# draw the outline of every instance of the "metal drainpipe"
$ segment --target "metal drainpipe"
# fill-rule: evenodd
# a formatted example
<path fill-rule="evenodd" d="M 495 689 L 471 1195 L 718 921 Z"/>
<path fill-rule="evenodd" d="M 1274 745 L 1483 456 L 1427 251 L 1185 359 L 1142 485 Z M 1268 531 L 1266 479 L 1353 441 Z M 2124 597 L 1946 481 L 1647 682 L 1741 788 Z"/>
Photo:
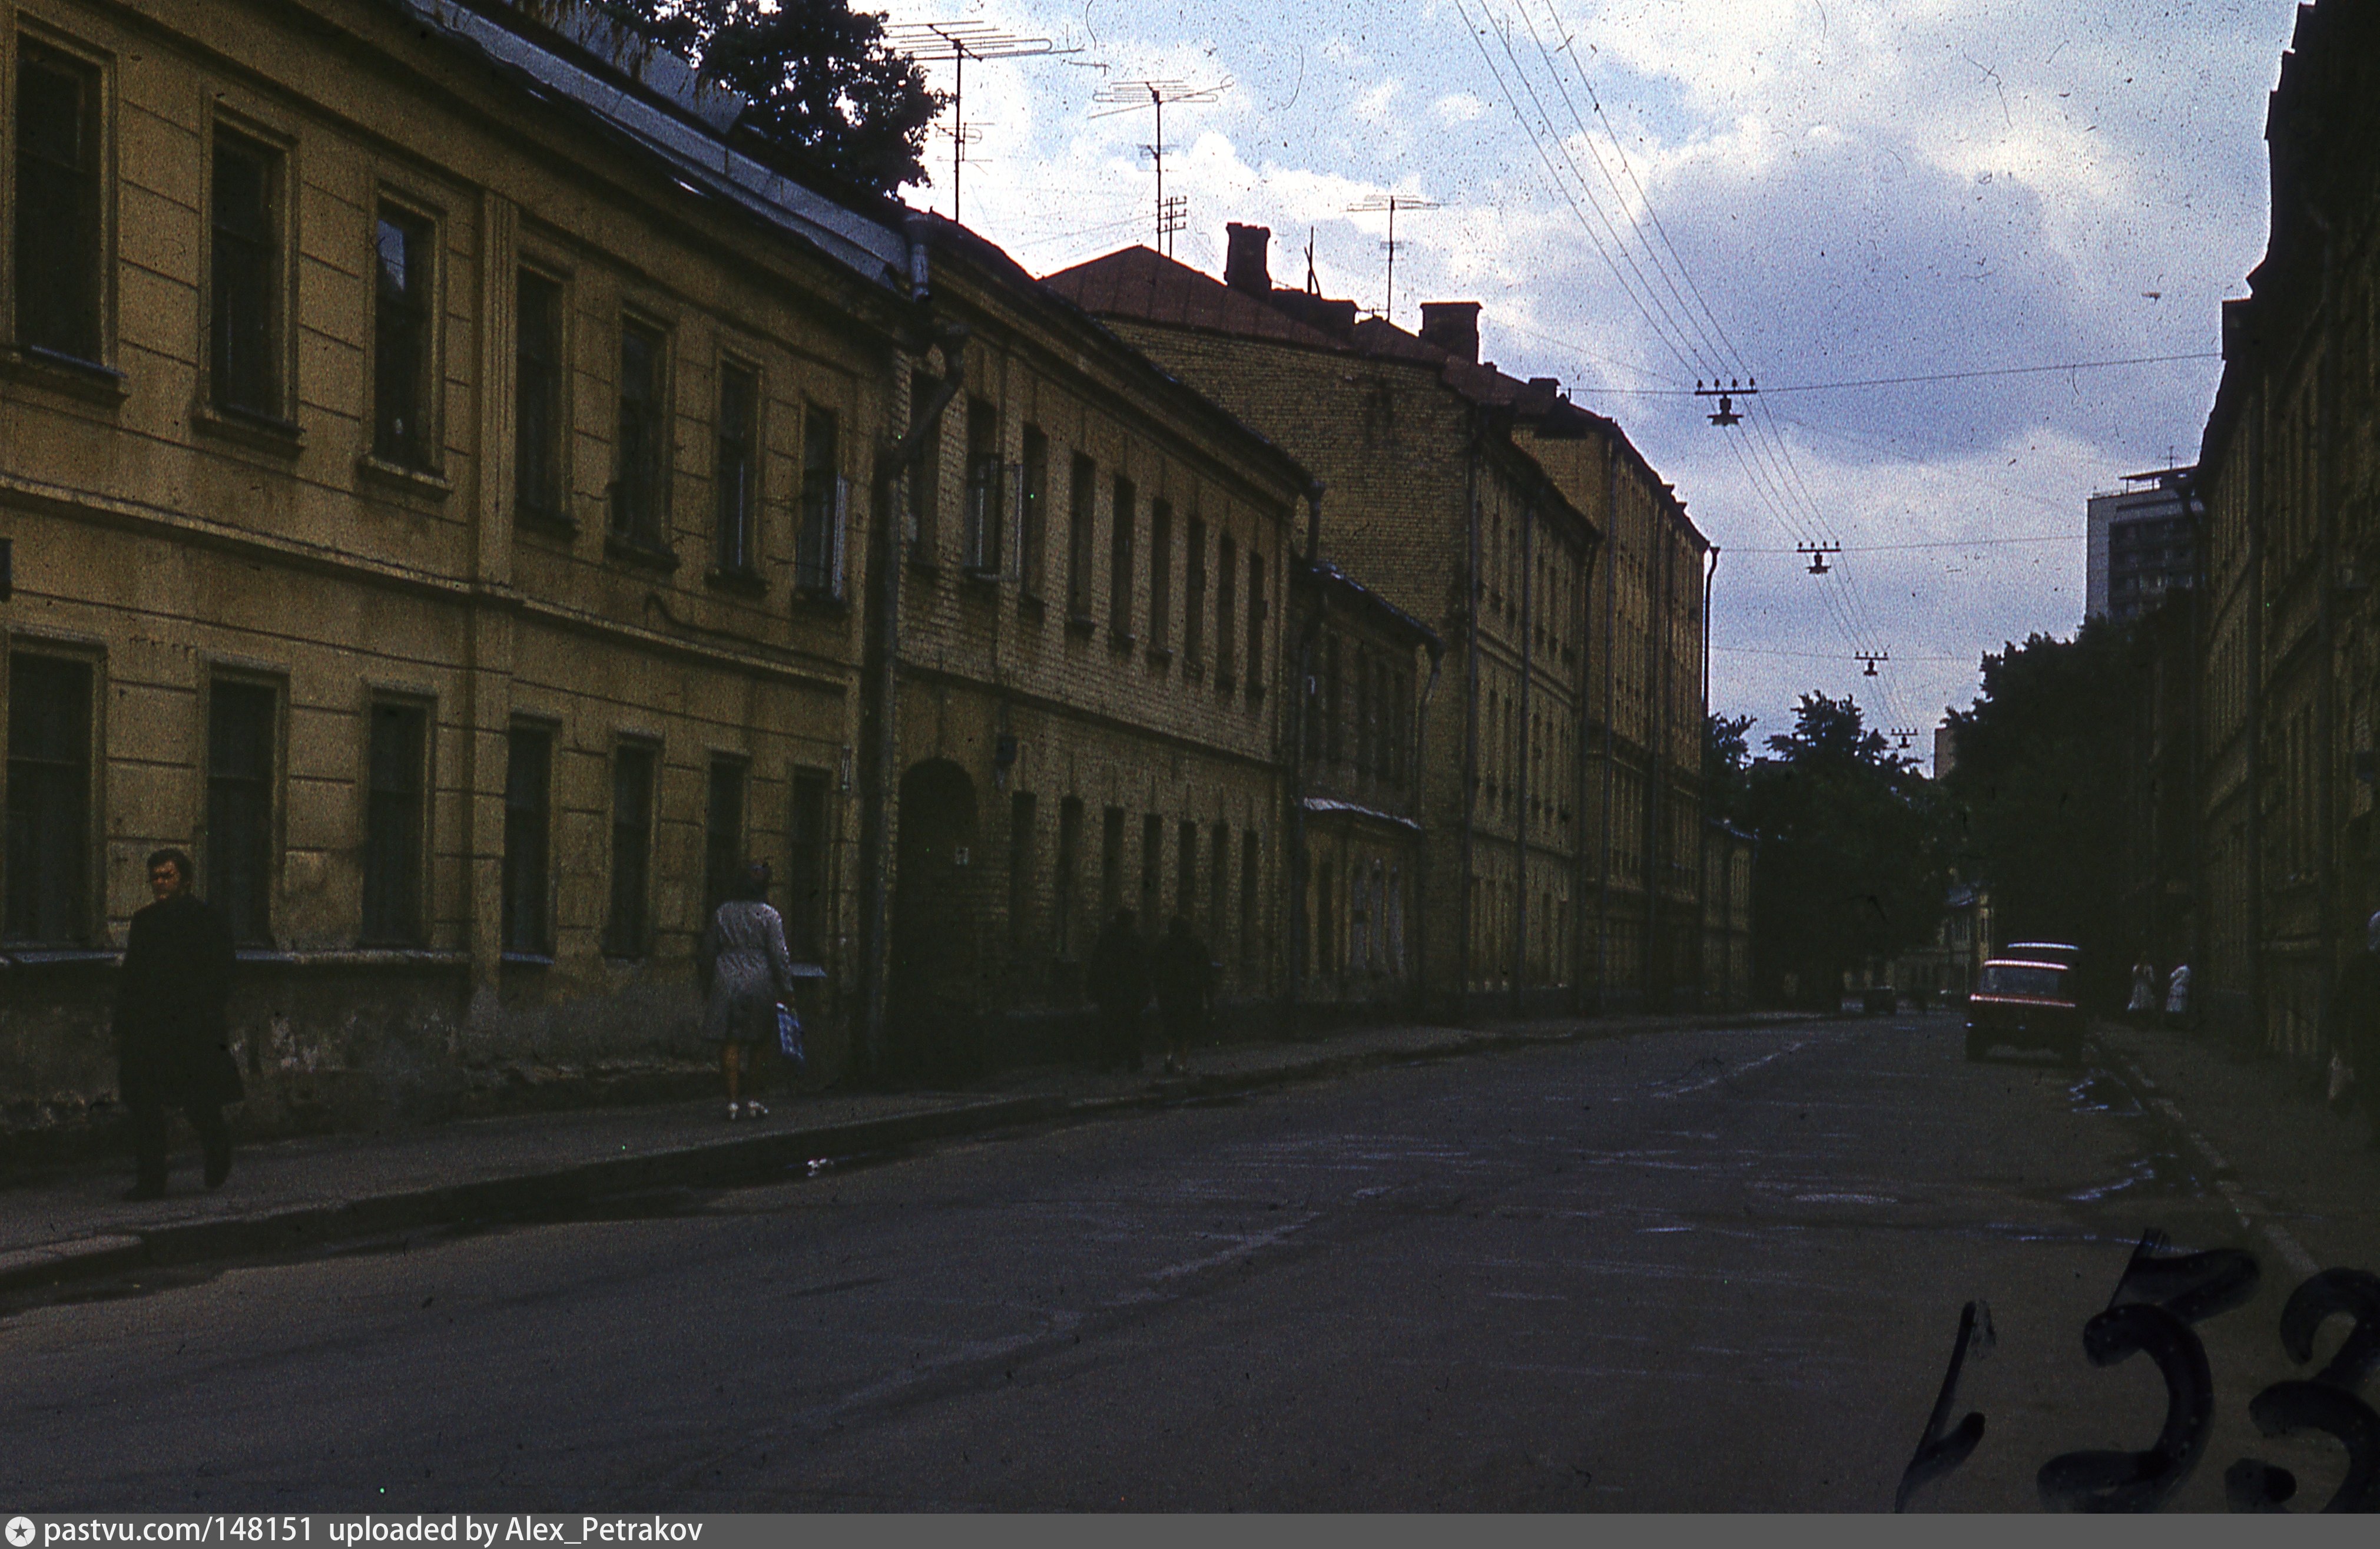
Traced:
<path fill-rule="evenodd" d="M 1643 871 L 1645 902 L 1642 968 L 1644 991 L 1648 1001 L 1654 994 L 1654 967 L 1659 949 L 1662 835 L 1661 829 L 1664 767 L 1670 726 L 1670 654 L 1664 648 L 1664 634 L 1675 600 L 1675 547 L 1665 531 L 1660 553 L 1662 581 L 1658 606 L 1648 606 L 1646 627 L 1648 676 L 1653 679 L 1655 715 L 1648 738 Z M 1666 984 L 1661 998 L 1665 1010 L 1669 1000 Z"/>
<path fill-rule="evenodd" d="M 1585 829 L 1585 811 L 1588 788 L 1587 762 L 1588 731 L 1591 699 L 1588 688 L 1591 665 L 1587 647 L 1591 629 L 1593 588 L 1602 543 L 1590 523 L 1582 568 L 1576 633 L 1578 657 L 1576 735 L 1573 756 L 1572 850 L 1572 1010 L 1583 1015 L 1587 1006 L 1585 983 L 1588 846 Z"/>
<path fill-rule="evenodd" d="M 1486 433 L 1484 411 L 1475 407 L 1466 467 L 1466 569 L 1463 616 L 1466 677 L 1463 807 L 1459 851 L 1460 937 L 1457 945 L 1457 981 L 1454 989 L 1453 1019 L 1459 1024 L 1467 1019 L 1474 934 L 1474 890 L 1472 880 L 1475 860 L 1478 772 L 1479 701 L 1478 613 L 1482 599 L 1479 491 L 1479 467 Z"/>
<path fill-rule="evenodd" d="M 1306 563 L 1312 580 L 1313 607 L 1300 623 L 1295 676 L 1291 681 L 1293 705 L 1283 762 L 1291 891 L 1285 997 L 1288 1010 L 1293 1017 L 1301 1002 L 1306 973 L 1306 945 L 1310 858 L 1307 852 L 1304 799 L 1305 742 L 1315 642 L 1321 628 L 1328 600 L 1318 573 L 1321 500 L 1327 486 L 1319 480 L 1310 482 L 1305 494 L 1308 504 Z"/>
<path fill-rule="evenodd" d="M 2325 986 L 2339 958 L 2341 883 L 2338 726 L 2337 588 L 2334 583 L 2339 543 L 2337 506 L 2330 488 L 2337 459 L 2330 454 L 2336 414 L 2335 370 L 2337 348 L 2324 348 L 2316 363 L 2313 493 L 2321 518 L 2315 571 L 2319 590 L 2320 691 L 2317 699 L 2320 784 L 2316 810 L 2319 815 L 2317 896 L 2321 912 L 2316 935 L 2320 978 Z M 2331 222 L 2301 196 L 2306 213 L 2321 235 L 2320 278 L 2314 316 L 2319 319 L 2331 316 L 2335 247 Z"/>
<path fill-rule="evenodd" d="M 1415 867 L 1409 891 L 1415 905 L 1405 911 L 1414 935 L 1407 953 L 1414 979 L 1409 999 L 1416 1015 L 1427 1012 L 1428 989 L 1427 957 L 1428 845 L 1426 782 L 1428 711 L 1438 685 L 1444 647 L 1435 640 L 1428 645 L 1429 671 L 1417 711 L 1411 751 L 1412 811 L 1423 828 L 1423 839 L 1414 847 Z"/>
<path fill-rule="evenodd" d="M 870 594 L 874 612 L 868 633 L 868 653 L 863 682 L 863 718 L 873 716 L 863 741 L 860 856 L 863 898 L 860 976 L 862 1077 L 870 1081 L 881 1079 L 885 1067 L 884 1027 L 889 954 L 888 883 L 892 770 L 897 755 L 895 704 L 901 559 L 892 499 L 892 486 L 925 450 L 949 405 L 965 386 L 966 324 L 935 320 L 928 277 L 928 243 L 922 221 L 913 221 L 909 231 L 912 294 L 921 336 L 942 345 L 947 370 L 944 381 L 903 435 L 879 457 L 871 482 Z"/>
<path fill-rule="evenodd" d="M 1525 1015 L 1529 929 L 1530 770 L 1534 750 L 1534 730 L 1531 717 L 1533 665 L 1534 547 L 1537 497 L 1541 492 L 1535 492 L 1521 512 L 1520 639 L 1520 681 L 1516 716 L 1519 732 L 1519 748 L 1515 766 L 1514 940 L 1512 947 L 1510 1011 L 1515 1017 Z"/>
<path fill-rule="evenodd" d="M 1616 554 L 1604 558 L 1606 579 L 1603 664 L 1605 671 L 1602 835 L 1598 909 L 1597 1010 L 1599 1015 L 1608 1012 L 1609 996 L 1610 895 L 1615 831 L 1616 781 L 1614 727 L 1616 717 Z M 1618 461 L 1616 450 L 1607 444 L 1607 518 L 1615 543 L 1620 527 Z"/>
<path fill-rule="evenodd" d="M 2250 1009 L 2255 1048 L 2269 1043 L 2270 1029 L 2265 992 L 2265 889 L 2263 799 L 2265 792 L 2263 742 L 2265 634 L 2263 505 L 2266 483 L 2261 465 L 2267 439 L 2268 394 L 2260 393 L 2254 422 L 2243 427 L 2249 443 L 2246 475 L 2252 485 L 2248 505 L 2246 610 L 2245 631 L 2248 660 L 2245 672 L 2247 750 L 2246 825 L 2249 872 L 2246 892 L 2250 907 L 2248 955 Z"/>
<path fill-rule="evenodd" d="M 1701 722 L 1697 748 L 1709 732 L 1710 624 L 1713 587 L 1721 550 L 1716 543 L 1708 547 L 1699 624 Z M 1707 868 L 1698 866 L 1694 881 L 1699 914 L 1705 924 L 1697 938 L 1698 978 L 1706 983 L 1709 965 L 1702 959 L 1707 946 L 1708 901 L 1702 892 L 1707 882 Z M 1694 780 L 1700 798 L 1696 804 L 1697 833 L 1706 835 L 1709 818 L 1707 808 L 1708 791 L 1704 780 L 1698 750 Z"/>

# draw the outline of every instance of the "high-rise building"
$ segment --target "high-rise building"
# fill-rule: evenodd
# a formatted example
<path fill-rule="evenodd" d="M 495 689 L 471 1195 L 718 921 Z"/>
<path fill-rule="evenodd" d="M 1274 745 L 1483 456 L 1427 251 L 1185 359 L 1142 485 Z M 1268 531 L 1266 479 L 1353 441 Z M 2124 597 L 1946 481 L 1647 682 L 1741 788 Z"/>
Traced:
<path fill-rule="evenodd" d="M 2192 531 L 2193 466 L 2168 468 L 2123 476 L 2121 490 L 2092 495 L 2088 505 L 2087 616 L 2128 620 L 2151 606 L 2168 591 L 2189 587 L 2194 564 Z"/>

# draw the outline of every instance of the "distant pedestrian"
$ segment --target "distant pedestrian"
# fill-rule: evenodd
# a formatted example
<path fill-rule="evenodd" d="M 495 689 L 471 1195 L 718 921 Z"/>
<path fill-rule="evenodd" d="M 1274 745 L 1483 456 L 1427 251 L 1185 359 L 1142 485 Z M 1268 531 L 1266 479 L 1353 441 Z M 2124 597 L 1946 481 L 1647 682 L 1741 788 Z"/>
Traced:
<path fill-rule="evenodd" d="M 766 862 L 748 863 L 735 896 L 718 907 L 698 945 L 698 967 L 707 999 L 705 1031 L 720 1047 L 729 1120 L 766 1117 L 768 1110 L 759 1101 L 740 1099 L 740 1087 L 753 1044 L 774 1042 L 778 1036 L 778 1006 L 792 995 L 791 960 L 779 914 L 765 900 L 772 876 Z"/>
<path fill-rule="evenodd" d="M 2380 1098 L 2376 1098 L 2372 1083 L 2380 1078 L 2380 911 L 2368 918 L 2365 948 L 2349 957 L 2337 973 L 2322 1015 L 2322 1034 L 2328 1056 L 2327 1095 L 2334 1108 L 2344 1114 L 2360 1102 L 2374 1117 L 2374 1144 L 2380 1147 Z"/>
<path fill-rule="evenodd" d="M 1088 990 L 1099 1014 L 1100 1067 L 1138 1070 L 1143 1063 L 1139 1044 L 1139 1020 L 1150 994 L 1150 976 L 1146 947 L 1137 931 L 1133 911 L 1119 909 L 1095 941 L 1088 964 Z"/>
<path fill-rule="evenodd" d="M 2127 1008 L 2128 1018 L 2135 1027 L 2146 1029 L 2153 1019 L 2157 1006 L 2157 973 L 2152 962 L 2143 956 L 2137 959 L 2132 970 L 2132 987 Z"/>
<path fill-rule="evenodd" d="M 1208 1023 L 1215 969 L 1207 944 L 1196 934 L 1188 918 L 1176 914 L 1158 947 L 1154 970 L 1154 987 L 1166 1043 L 1165 1070 L 1172 1074 L 1187 1074 L 1190 1046 Z"/>
<path fill-rule="evenodd" d="M 2171 972 L 2165 1005 L 2165 1023 L 2171 1031 L 2187 1030 L 2190 1008 L 2192 970 L 2186 963 L 2178 965 Z"/>
<path fill-rule="evenodd" d="M 119 1090 L 129 1112 L 136 1159 L 136 1183 L 126 1199 L 156 1199 L 166 1192 L 168 1106 L 182 1109 L 202 1140 L 205 1186 L 219 1188 L 229 1173 L 232 1148 L 223 1106 L 245 1096 L 240 1074 L 228 1050 L 227 1006 L 236 961 L 230 930 L 224 914 L 192 894 L 193 866 L 186 852 L 167 848 L 147 858 L 153 901 L 132 915 L 124 956 L 115 1022 L 119 1047 Z"/>

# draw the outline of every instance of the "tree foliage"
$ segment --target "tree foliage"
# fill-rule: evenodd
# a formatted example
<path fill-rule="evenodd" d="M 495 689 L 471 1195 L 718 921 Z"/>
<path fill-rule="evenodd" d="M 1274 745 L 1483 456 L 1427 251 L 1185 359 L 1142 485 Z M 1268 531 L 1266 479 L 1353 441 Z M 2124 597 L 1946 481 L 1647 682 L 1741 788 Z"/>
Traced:
<path fill-rule="evenodd" d="M 703 79 L 734 90 L 750 104 L 734 131 L 757 154 L 786 173 L 886 195 L 904 185 L 929 182 L 921 158 L 930 123 L 947 103 L 946 95 L 929 89 L 917 62 L 885 44 L 882 15 L 855 11 L 843 0 L 611 0 L 612 9 L 645 36 L 695 62 Z"/>
<path fill-rule="evenodd" d="M 1806 999 L 1831 1004 L 1845 970 L 1900 954 L 1930 939 L 1939 921 L 1947 876 L 1939 842 L 1939 809 L 1932 789 L 1910 762 L 1892 753 L 1885 735 L 1865 726 L 1857 703 L 1812 692 L 1800 700 L 1793 730 L 1767 738 L 1771 754 L 1743 769 L 1743 813 L 1759 844 L 1755 877 L 1755 968 L 1766 986 L 1776 987 L 1791 972 Z M 1723 760 L 1727 741 L 1715 731 L 1707 742 Z"/>
<path fill-rule="evenodd" d="M 1967 712 L 1951 712 L 1956 761 L 1944 784 L 1956 807 L 1958 861 L 1961 874 L 1989 884 L 1999 938 L 2067 940 L 2082 945 L 2095 984 L 2130 961 L 2131 945 L 2115 938 L 2121 920 L 2122 829 L 2130 646 L 2121 627 L 2092 619 L 2069 641 L 2039 634 L 1982 660 L 1983 690 Z"/>
<path fill-rule="evenodd" d="M 1709 817 L 1740 825 L 1745 822 L 1749 768 L 1752 761 L 1746 736 L 1756 718 L 1747 715 L 1731 718 L 1706 713 L 1702 760 L 1705 811 Z"/>

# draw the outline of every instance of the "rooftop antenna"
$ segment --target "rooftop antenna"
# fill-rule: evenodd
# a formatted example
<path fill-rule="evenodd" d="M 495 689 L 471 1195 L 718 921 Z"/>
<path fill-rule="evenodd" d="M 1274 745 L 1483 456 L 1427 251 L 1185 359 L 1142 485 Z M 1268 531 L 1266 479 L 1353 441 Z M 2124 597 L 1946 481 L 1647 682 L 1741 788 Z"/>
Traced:
<path fill-rule="evenodd" d="M 1186 199 L 1178 196 L 1170 203 L 1164 192 L 1164 160 L 1163 109 L 1168 104 L 1212 104 L 1231 82 L 1227 80 L 1212 86 L 1196 86 L 1178 80 L 1140 79 L 1106 82 L 1094 96 L 1093 103 L 1104 105 L 1105 111 L 1092 113 L 1093 119 L 1152 106 L 1155 116 L 1155 141 L 1141 148 L 1152 156 L 1156 173 L 1157 250 L 1171 257 L 1170 237 L 1186 224 Z"/>
<path fill-rule="evenodd" d="M 1876 670 L 1877 664 L 1889 661 L 1888 652 L 1876 653 L 1854 653 L 1854 658 L 1865 664 L 1864 677 L 1878 677 Z"/>
<path fill-rule="evenodd" d="M 953 139 L 952 221 L 960 222 L 960 178 L 965 146 L 980 138 L 978 132 L 967 130 L 963 115 L 964 68 L 965 62 L 1077 53 L 1080 46 L 1057 47 L 1050 39 L 1015 35 L 980 21 L 959 20 L 898 24 L 884 29 L 888 45 L 920 61 L 951 61 L 954 67 L 952 127 L 946 131 Z"/>
<path fill-rule="evenodd" d="M 1382 195 L 1375 194 L 1344 208 L 1347 213 L 1355 213 L 1386 212 L 1389 217 L 1387 240 L 1382 244 L 1387 255 L 1386 299 L 1380 314 L 1384 320 L 1393 322 L 1393 265 L 1397 247 L 1396 231 L 1396 216 L 1399 210 L 1429 210 L 1442 208 L 1441 203 L 1416 196 L 1393 194 Z"/>
<path fill-rule="evenodd" d="M 1748 397 L 1758 394 L 1755 377 L 1747 385 L 1743 381 L 1732 380 L 1724 387 L 1714 378 L 1707 389 L 1698 378 L 1694 396 L 1718 398 L 1718 409 L 1707 416 L 1711 425 L 1722 427 L 1731 426 L 1741 422 L 1742 415 L 1734 409 L 1733 398 L 1739 396 Z M 1813 572 L 1823 573 L 1823 568 Z"/>
<path fill-rule="evenodd" d="M 1305 250 L 1306 263 L 1306 293 L 1310 296 L 1319 296 L 1319 288 L 1316 267 L 1316 246 L 1315 228 L 1310 225 L 1308 240 Z"/>
<path fill-rule="evenodd" d="M 1807 573 L 1814 575 L 1826 575 L 1830 568 L 1827 561 L 1828 555 L 1840 555 L 1841 549 L 1839 543 L 1799 543 L 1795 552 L 1811 559 Z"/>

